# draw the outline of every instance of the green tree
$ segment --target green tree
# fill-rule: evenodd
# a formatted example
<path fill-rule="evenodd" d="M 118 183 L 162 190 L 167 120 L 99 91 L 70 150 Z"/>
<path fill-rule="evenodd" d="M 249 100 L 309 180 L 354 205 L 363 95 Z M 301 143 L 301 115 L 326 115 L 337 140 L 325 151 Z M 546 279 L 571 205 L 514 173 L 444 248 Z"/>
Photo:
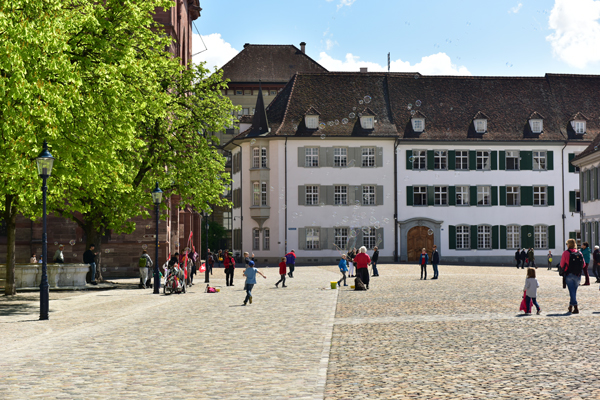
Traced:
<path fill-rule="evenodd" d="M 201 239 L 203 244 L 207 240 L 208 244 L 208 248 L 214 253 L 216 253 L 220 247 L 222 240 L 226 238 L 226 229 L 220 224 L 214 221 L 209 221 L 208 235 L 208 239 L 206 236 L 206 230 L 205 223 L 203 220 L 202 226 L 202 230 Z M 201 257 L 206 259 L 206 255 L 204 245 L 201 251 Z"/>

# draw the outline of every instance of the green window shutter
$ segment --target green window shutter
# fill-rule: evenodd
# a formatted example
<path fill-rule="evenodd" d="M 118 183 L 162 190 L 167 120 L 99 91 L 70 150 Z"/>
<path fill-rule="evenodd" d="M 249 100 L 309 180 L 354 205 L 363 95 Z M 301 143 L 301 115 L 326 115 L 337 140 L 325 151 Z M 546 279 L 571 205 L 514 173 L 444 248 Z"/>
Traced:
<path fill-rule="evenodd" d="M 478 238 L 477 225 L 471 225 L 470 228 L 470 235 L 471 249 L 477 249 L 478 247 Z"/>
<path fill-rule="evenodd" d="M 380 185 L 379 185 L 377 186 L 376 187 L 376 205 L 383 205 L 384 203 L 384 187 Z"/>
<path fill-rule="evenodd" d="M 568 156 L 568 164 L 569 162 L 568 170 L 570 173 L 574 173 L 575 172 L 575 168 L 571 163 L 572 160 L 574 159 L 575 155 L 574 153 L 569 153 Z"/>
<path fill-rule="evenodd" d="M 376 147 L 375 152 L 376 150 L 376 167 L 383 167 L 383 148 L 381 147 Z M 362 158 L 362 153 L 361 156 Z"/>
<path fill-rule="evenodd" d="M 448 154 L 448 163 L 447 161 L 448 166 L 448 170 L 455 170 L 455 167 L 456 155 L 454 150 L 450 150 L 447 154 Z"/>
<path fill-rule="evenodd" d="M 408 170 L 412 170 L 413 167 L 412 156 L 413 153 L 412 150 L 406 150 L 406 169 Z"/>
<path fill-rule="evenodd" d="M 328 249 L 329 245 L 328 244 L 328 234 L 329 228 L 321 228 L 320 227 L 319 232 L 320 250 Z"/>
<path fill-rule="evenodd" d="M 324 167 L 328 166 L 327 161 L 327 148 L 323 147 L 320 147 L 319 150 L 319 167 Z"/>
<path fill-rule="evenodd" d="M 348 189 L 348 205 L 352 206 L 355 205 L 355 200 L 359 200 L 360 204 L 362 204 L 362 187 L 360 186 L 355 186 L 349 185 L 347 191 Z"/>
<path fill-rule="evenodd" d="M 553 170 L 554 168 L 554 162 L 553 151 L 547 151 L 547 170 Z"/>
<path fill-rule="evenodd" d="M 498 168 L 498 155 L 497 151 L 491 151 L 491 170 L 497 170 Z"/>
<path fill-rule="evenodd" d="M 298 167 L 305 167 L 305 147 L 299 147 L 298 150 Z"/>
<path fill-rule="evenodd" d="M 521 228 L 521 247 L 526 249 L 531 247 L 532 249 L 534 246 L 534 227 L 530 225 L 523 225 Z"/>
<path fill-rule="evenodd" d="M 302 250 L 306 249 L 306 228 L 298 228 L 298 248 L 302 249 Z"/>
<path fill-rule="evenodd" d="M 334 152 L 332 147 L 328 147 L 327 149 L 326 147 L 326 165 L 324 166 L 333 167 L 334 163 Z"/>
<path fill-rule="evenodd" d="M 548 245 L 549 249 L 553 249 L 556 247 L 555 244 L 555 226 L 553 225 L 549 226 L 548 227 Z"/>
<path fill-rule="evenodd" d="M 499 247 L 498 241 L 499 231 L 499 227 L 498 225 L 494 225 L 493 227 L 492 225 L 492 249 L 498 249 Z"/>
<path fill-rule="evenodd" d="M 469 205 L 472 206 L 477 206 L 477 186 L 470 186 L 470 198 Z"/>
<path fill-rule="evenodd" d="M 533 168 L 533 155 L 532 151 L 520 151 L 520 170 L 532 170 Z"/>
<path fill-rule="evenodd" d="M 305 201 L 306 199 L 305 191 L 306 193 L 305 187 L 304 185 L 300 185 L 299 187 L 298 185 L 298 205 L 305 205 L 306 203 Z"/>
<path fill-rule="evenodd" d="M 569 239 L 576 239 L 576 232 L 569 232 Z"/>
<path fill-rule="evenodd" d="M 456 227 L 452 225 L 450 225 L 449 228 L 449 249 L 456 249 Z"/>
<path fill-rule="evenodd" d="M 448 204 L 451 206 L 455 206 L 456 204 L 456 187 L 454 186 L 449 186 L 448 189 Z"/>
<path fill-rule="evenodd" d="M 376 245 L 378 248 L 379 249 L 383 249 L 384 247 L 384 228 L 379 228 L 377 229 L 376 230 L 376 237 L 377 237 L 376 241 Z"/>
<path fill-rule="evenodd" d="M 498 204 L 498 187 L 496 186 L 492 186 L 491 188 L 492 202 L 492 206 L 497 206 Z"/>
<path fill-rule="evenodd" d="M 505 206 L 506 204 L 506 186 L 500 186 L 500 196 L 499 201 L 501 206 Z"/>
<path fill-rule="evenodd" d="M 434 187 L 432 186 L 427 186 L 427 205 L 429 206 L 433 206 L 434 204 Z"/>
<path fill-rule="evenodd" d="M 548 197 L 547 202 L 548 206 L 553 206 L 555 205 L 554 192 L 555 194 L 554 187 L 552 186 L 548 186 L 547 189 L 547 195 Z"/>
<path fill-rule="evenodd" d="M 570 191 L 569 194 L 569 212 L 575 212 L 576 210 L 576 195 L 575 191 Z"/>
<path fill-rule="evenodd" d="M 407 205 L 408 206 L 413 206 L 413 187 L 411 186 L 407 186 L 406 189 L 406 193 L 407 199 L 406 197 Z"/>
<path fill-rule="evenodd" d="M 499 151 L 499 169 L 501 170 L 505 170 L 506 168 L 506 152 L 504 151 Z"/>
<path fill-rule="evenodd" d="M 500 248 L 502 249 L 506 249 L 507 247 L 507 230 L 505 225 L 501 225 L 500 228 Z"/>
<path fill-rule="evenodd" d="M 532 206 L 533 204 L 533 187 L 531 186 L 521 186 L 520 188 L 521 200 L 521 205 L 524 206 Z"/>
<path fill-rule="evenodd" d="M 331 186 L 321 186 L 321 193 L 325 193 L 326 194 L 325 201 L 326 205 L 334 205 L 334 186 L 329 185 Z"/>
<path fill-rule="evenodd" d="M 475 170 L 476 168 L 476 151 L 469 151 L 469 170 Z"/>
<path fill-rule="evenodd" d="M 427 169 L 429 170 L 433 170 L 434 168 L 434 151 L 432 150 L 427 150 L 427 161 L 426 159 L 427 165 Z"/>

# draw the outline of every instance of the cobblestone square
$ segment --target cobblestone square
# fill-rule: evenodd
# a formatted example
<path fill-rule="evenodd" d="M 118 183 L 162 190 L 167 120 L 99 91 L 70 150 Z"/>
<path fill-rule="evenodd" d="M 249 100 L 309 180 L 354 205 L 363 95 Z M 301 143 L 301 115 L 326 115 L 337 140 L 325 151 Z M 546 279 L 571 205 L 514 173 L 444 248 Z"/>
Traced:
<path fill-rule="evenodd" d="M 274 288 L 279 277 L 275 268 L 264 269 L 268 279 L 260 279 L 253 292 L 254 304 L 243 307 L 243 278 L 237 269 L 234 287 L 225 287 L 223 270 L 215 270 L 210 283 L 222 290 L 216 294 L 204 294 L 203 278 L 184 295 L 156 296 L 149 290 L 132 289 L 136 280 L 120 280 L 121 289 L 83 292 L 51 292 L 50 321 L 38 321 L 39 299 L 36 293 L 23 293 L 13 299 L 0 297 L 0 340 L 2 344 L 0 399 L 120 399 L 133 398 L 214 399 L 342 399 L 381 398 L 416 399 L 569 399 L 600 398 L 599 351 L 595 344 L 599 334 L 600 294 L 597 284 L 578 288 L 581 315 L 568 315 L 568 293 L 555 270 L 538 269 L 540 315 L 523 316 L 518 312 L 526 271 L 507 267 L 476 267 L 440 266 L 440 279 L 420 281 L 418 265 L 380 265 L 380 277 L 372 278 L 369 292 L 354 292 L 349 286 L 336 290 L 329 289 L 329 281 L 340 279 L 336 267 L 298 267 L 287 288 Z"/>

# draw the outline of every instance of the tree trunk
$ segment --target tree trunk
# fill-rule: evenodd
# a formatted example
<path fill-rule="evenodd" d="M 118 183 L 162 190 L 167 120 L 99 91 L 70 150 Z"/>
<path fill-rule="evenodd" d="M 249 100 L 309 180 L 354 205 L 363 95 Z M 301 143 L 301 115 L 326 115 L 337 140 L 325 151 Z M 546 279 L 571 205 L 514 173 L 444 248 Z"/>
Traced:
<path fill-rule="evenodd" d="M 5 292 L 5 296 L 9 296 L 16 295 L 15 266 L 15 252 L 16 230 L 16 219 L 17 213 L 16 200 L 16 196 L 12 195 L 6 195 L 5 200 L 5 206 L 4 219 L 6 223 L 7 231 L 7 249 L 6 272 Z"/>
<path fill-rule="evenodd" d="M 97 232 L 92 223 L 86 222 L 83 228 L 86 236 L 86 250 L 89 249 L 90 245 L 94 244 L 95 248 L 94 252 L 98 253 L 97 254 L 96 259 L 96 281 L 101 282 L 104 280 L 102 274 L 101 264 L 102 246 L 102 233 Z"/>

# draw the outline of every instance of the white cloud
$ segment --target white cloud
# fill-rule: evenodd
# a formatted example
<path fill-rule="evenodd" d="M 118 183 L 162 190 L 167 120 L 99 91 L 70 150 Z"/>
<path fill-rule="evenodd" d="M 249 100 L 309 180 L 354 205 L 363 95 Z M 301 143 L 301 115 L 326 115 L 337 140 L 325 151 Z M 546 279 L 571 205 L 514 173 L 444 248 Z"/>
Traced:
<path fill-rule="evenodd" d="M 207 35 L 203 35 L 202 38 L 206 46 L 204 46 L 200 37 L 198 34 L 194 33 L 192 39 L 192 54 L 200 53 L 193 57 L 193 61 L 195 64 L 206 60 L 206 66 L 209 70 L 213 70 L 215 66 L 220 68 L 240 52 L 231 46 L 232 45 L 224 40 L 219 33 L 215 33 Z M 207 51 L 200 52 L 205 49 Z"/>
<path fill-rule="evenodd" d="M 450 57 L 444 53 L 438 53 L 432 55 L 423 57 L 420 62 L 413 65 L 408 62 L 400 60 L 391 61 L 390 68 L 390 72 L 418 72 L 424 75 L 472 75 L 465 66 L 457 66 L 451 62 Z M 342 71 L 359 72 L 361 67 L 367 67 L 369 72 L 387 72 L 387 65 L 383 66 L 374 62 L 360 61 L 359 57 L 349 53 L 346 56 L 345 60 L 338 60 L 331 57 L 325 52 L 321 52 L 319 56 L 318 62 L 330 71 Z"/>
<path fill-rule="evenodd" d="M 337 6 L 337 10 L 345 6 L 350 6 L 357 0 L 340 0 L 339 4 Z M 335 0 L 326 0 L 327 2 L 331 2 Z"/>
<path fill-rule="evenodd" d="M 523 5 L 524 4 L 520 3 L 516 6 L 511 8 L 508 12 L 511 13 L 515 13 L 515 14 L 519 12 Z"/>
<path fill-rule="evenodd" d="M 590 0 L 556 0 L 549 18 L 549 27 L 555 32 L 545 38 L 551 43 L 554 55 L 573 67 L 584 68 L 589 64 L 600 61 L 600 22 L 600 1 Z"/>
<path fill-rule="evenodd" d="M 327 50 L 331 50 L 335 45 L 338 45 L 337 41 L 332 40 L 330 39 L 326 39 L 326 48 Z"/>

